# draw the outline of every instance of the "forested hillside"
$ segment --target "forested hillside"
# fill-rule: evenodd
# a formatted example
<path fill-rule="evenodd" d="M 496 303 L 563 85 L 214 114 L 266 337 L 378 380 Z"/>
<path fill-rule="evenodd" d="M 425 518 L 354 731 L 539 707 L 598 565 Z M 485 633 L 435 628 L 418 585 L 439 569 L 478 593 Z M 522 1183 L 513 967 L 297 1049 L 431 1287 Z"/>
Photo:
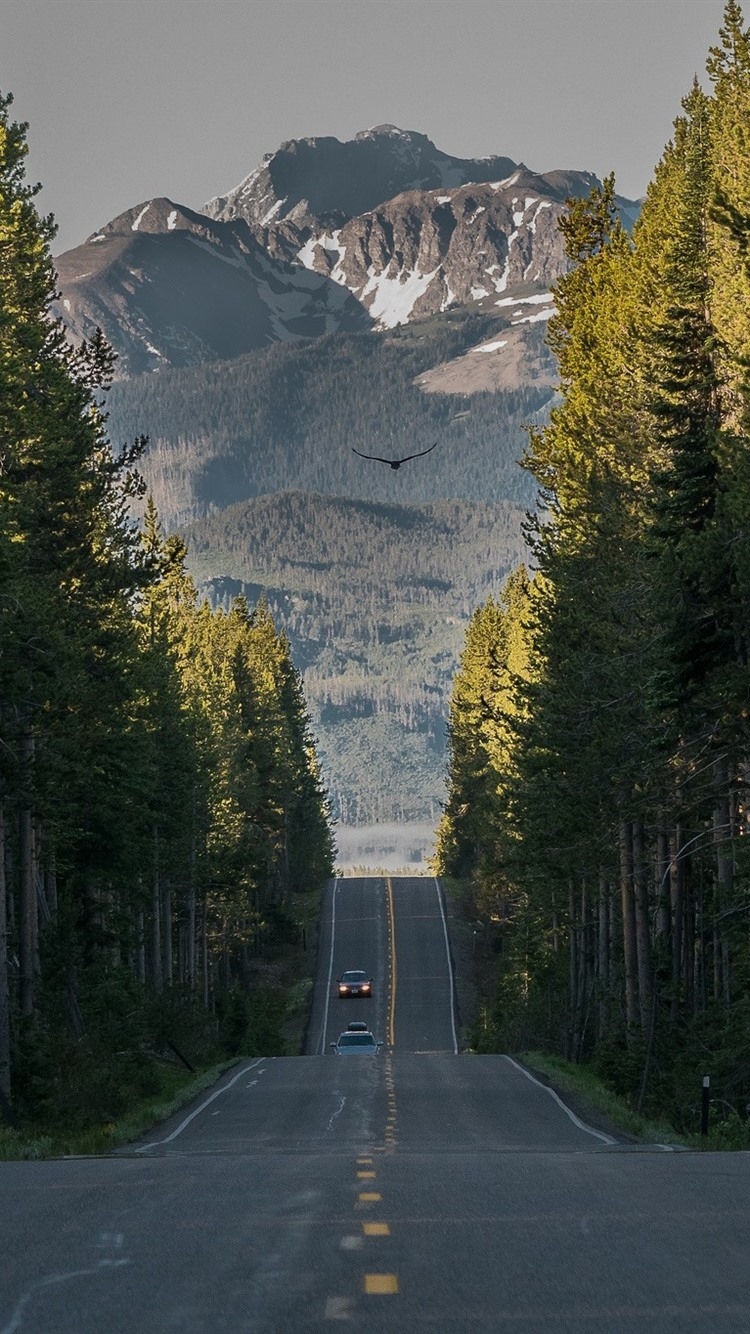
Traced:
<path fill-rule="evenodd" d="M 147 428 L 151 441 L 142 466 L 164 522 L 170 528 L 232 503 L 261 494 L 291 489 L 382 501 L 417 502 L 455 496 L 466 499 L 530 502 L 534 491 L 517 464 L 525 442 L 524 425 L 545 409 L 551 394 L 548 383 L 524 384 L 507 392 L 460 395 L 422 392 L 416 378 L 506 326 L 503 317 L 447 312 L 441 316 L 383 334 L 335 335 L 302 345 L 278 344 L 231 361 L 140 377 L 113 385 L 108 402 L 113 439 L 125 440 Z M 397 455 L 429 447 L 437 439 L 438 447 L 419 467 L 394 472 L 355 457 L 352 445 L 366 453 Z M 544 361 L 542 328 L 532 325 L 526 335 L 540 362 Z"/>
<path fill-rule="evenodd" d="M 440 501 L 418 507 L 342 500 L 297 491 L 267 496 L 214 513 L 186 529 L 191 571 L 216 603 L 243 592 L 252 601 L 264 594 L 277 624 L 289 638 L 296 663 L 302 668 L 324 773 L 335 815 L 346 823 L 436 818 L 444 795 L 444 748 L 447 699 L 465 626 L 476 604 L 497 591 L 523 551 L 520 508 L 506 503 Z"/>
<path fill-rule="evenodd" d="M 164 538 L 151 503 L 141 533 L 129 518 L 130 503 L 144 492 L 137 470 L 144 442 L 138 439 L 113 456 L 99 402 L 111 376 L 112 354 L 100 338 L 73 351 L 50 314 L 56 284 L 48 247 L 54 228 L 39 217 L 24 179 L 25 127 L 12 121 L 5 97 L 0 102 L 0 566 L 3 643 L 0 659 L 0 1110 L 5 1118 L 74 1132 L 111 1122 L 134 1098 L 161 1088 L 158 1062 L 179 1048 L 198 1065 L 259 1046 L 279 1048 L 278 1024 L 286 999 L 251 980 L 281 942 L 295 939 L 332 866 L 332 843 L 303 694 L 288 648 L 262 602 L 252 613 L 241 599 L 220 611 L 199 603 L 179 537 Z"/>
<path fill-rule="evenodd" d="M 668 1111 L 677 1126 L 696 1129 L 702 1075 L 710 1075 L 715 1116 L 724 1116 L 726 1143 L 747 1146 L 750 880 L 750 379 L 750 152 L 750 38 L 739 5 L 729 0 L 720 39 L 709 59 L 710 94 L 696 83 L 686 99 L 631 240 L 615 219 L 612 181 L 573 208 L 563 226 L 574 269 L 558 283 L 550 340 L 559 360 L 564 398 L 531 442 L 527 463 L 548 508 L 534 535 L 534 581 L 518 570 L 500 600 L 489 600 L 473 617 L 450 707 L 451 791 L 440 833 L 440 869 L 470 878 L 487 932 L 496 947 L 495 982 L 476 1041 L 492 1049 L 540 1044 L 592 1063 L 642 1106 Z"/>

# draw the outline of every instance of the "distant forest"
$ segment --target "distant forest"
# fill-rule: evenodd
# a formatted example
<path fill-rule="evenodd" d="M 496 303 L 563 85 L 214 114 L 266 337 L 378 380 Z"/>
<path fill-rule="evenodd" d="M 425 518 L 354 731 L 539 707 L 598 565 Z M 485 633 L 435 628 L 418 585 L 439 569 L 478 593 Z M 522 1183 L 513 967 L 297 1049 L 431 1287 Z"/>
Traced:
<path fill-rule="evenodd" d="M 201 586 L 220 605 L 243 593 L 253 602 L 265 593 L 276 625 L 289 637 L 295 662 L 304 673 L 306 696 L 319 737 L 318 748 L 335 816 L 347 823 L 434 818 L 444 797 L 446 704 L 466 626 L 476 605 L 501 589 L 508 572 L 523 556 L 522 508 L 506 503 L 442 501 L 422 506 L 388 505 L 337 499 L 298 491 L 257 498 L 213 513 L 186 529 L 191 570 Z"/>
<path fill-rule="evenodd" d="M 231 361 L 167 371 L 115 384 L 109 394 L 110 431 L 115 442 L 147 430 L 152 441 L 143 468 L 167 530 L 242 499 L 292 488 L 361 499 L 421 502 L 453 496 L 469 499 L 508 500 L 525 506 L 533 502 L 533 485 L 517 464 L 527 439 L 524 427 L 543 416 L 551 395 L 548 388 L 525 388 L 505 393 L 476 393 L 468 397 L 424 392 L 414 381 L 429 369 L 460 354 L 502 326 L 499 318 L 458 311 L 382 334 L 334 335 L 302 345 L 279 344 Z M 355 457 L 352 445 L 370 453 L 392 455 L 426 448 L 437 440 L 438 447 L 426 462 L 397 473 Z"/>

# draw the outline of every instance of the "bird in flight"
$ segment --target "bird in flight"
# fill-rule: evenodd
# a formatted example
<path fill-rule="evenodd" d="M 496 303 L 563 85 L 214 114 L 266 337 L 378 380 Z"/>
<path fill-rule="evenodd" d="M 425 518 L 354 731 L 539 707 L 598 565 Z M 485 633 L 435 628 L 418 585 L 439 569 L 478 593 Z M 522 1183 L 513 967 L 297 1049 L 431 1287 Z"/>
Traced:
<path fill-rule="evenodd" d="M 436 446 L 438 442 L 436 440 L 427 450 L 398 459 L 390 459 L 379 456 L 374 456 L 366 455 L 357 450 L 352 447 L 352 452 L 365 459 L 382 462 L 389 465 L 393 470 L 397 470 L 402 464 L 415 458 L 422 457 L 431 452 Z"/>

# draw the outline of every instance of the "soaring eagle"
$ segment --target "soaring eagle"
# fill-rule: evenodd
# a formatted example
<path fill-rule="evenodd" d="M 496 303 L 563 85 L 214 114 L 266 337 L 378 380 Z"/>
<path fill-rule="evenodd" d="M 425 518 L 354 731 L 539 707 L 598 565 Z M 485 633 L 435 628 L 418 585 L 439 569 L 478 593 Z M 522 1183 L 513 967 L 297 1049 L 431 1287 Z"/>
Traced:
<path fill-rule="evenodd" d="M 366 455 L 357 450 L 352 447 L 352 452 L 365 459 L 382 462 L 389 465 L 393 470 L 397 470 L 402 464 L 415 458 L 422 457 L 431 452 L 436 446 L 438 442 L 436 441 L 427 450 L 398 459 L 390 459 L 377 456 Z"/>

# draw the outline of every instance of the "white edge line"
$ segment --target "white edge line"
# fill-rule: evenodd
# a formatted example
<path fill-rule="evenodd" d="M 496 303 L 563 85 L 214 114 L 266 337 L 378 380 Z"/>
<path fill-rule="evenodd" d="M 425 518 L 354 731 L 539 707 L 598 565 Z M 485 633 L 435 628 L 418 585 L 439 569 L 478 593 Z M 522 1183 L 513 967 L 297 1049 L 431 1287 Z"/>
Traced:
<path fill-rule="evenodd" d="M 449 976 L 450 994 L 450 1009 L 454 1054 L 458 1054 L 458 1044 L 455 1021 L 455 991 L 454 980 L 445 912 L 438 877 L 433 877 L 436 889 L 440 910 L 443 928 Z"/>
<path fill-rule="evenodd" d="M 335 941 L 335 913 L 338 878 L 334 878 L 332 897 L 331 938 L 330 958 L 326 991 L 326 997 L 322 1030 L 320 1055 L 326 1055 L 326 1038 L 329 1012 Z"/>
<path fill-rule="evenodd" d="M 531 1081 L 540 1087 L 552 1097 L 576 1126 L 583 1131 L 595 1137 L 608 1145 L 616 1145 L 617 1141 L 603 1133 L 591 1128 L 579 1119 L 572 1110 L 568 1107 L 554 1090 L 537 1079 L 527 1070 L 510 1056 L 504 1054 L 504 1058 Z"/>
<path fill-rule="evenodd" d="M 218 1097 L 229 1090 L 236 1082 L 250 1071 L 258 1066 L 266 1058 L 258 1058 L 249 1065 L 245 1066 L 226 1084 L 216 1090 L 186 1117 L 171 1134 L 164 1139 L 151 1142 L 138 1148 L 134 1152 L 141 1153 L 170 1142 L 177 1138 L 193 1119 L 203 1111 Z"/>

